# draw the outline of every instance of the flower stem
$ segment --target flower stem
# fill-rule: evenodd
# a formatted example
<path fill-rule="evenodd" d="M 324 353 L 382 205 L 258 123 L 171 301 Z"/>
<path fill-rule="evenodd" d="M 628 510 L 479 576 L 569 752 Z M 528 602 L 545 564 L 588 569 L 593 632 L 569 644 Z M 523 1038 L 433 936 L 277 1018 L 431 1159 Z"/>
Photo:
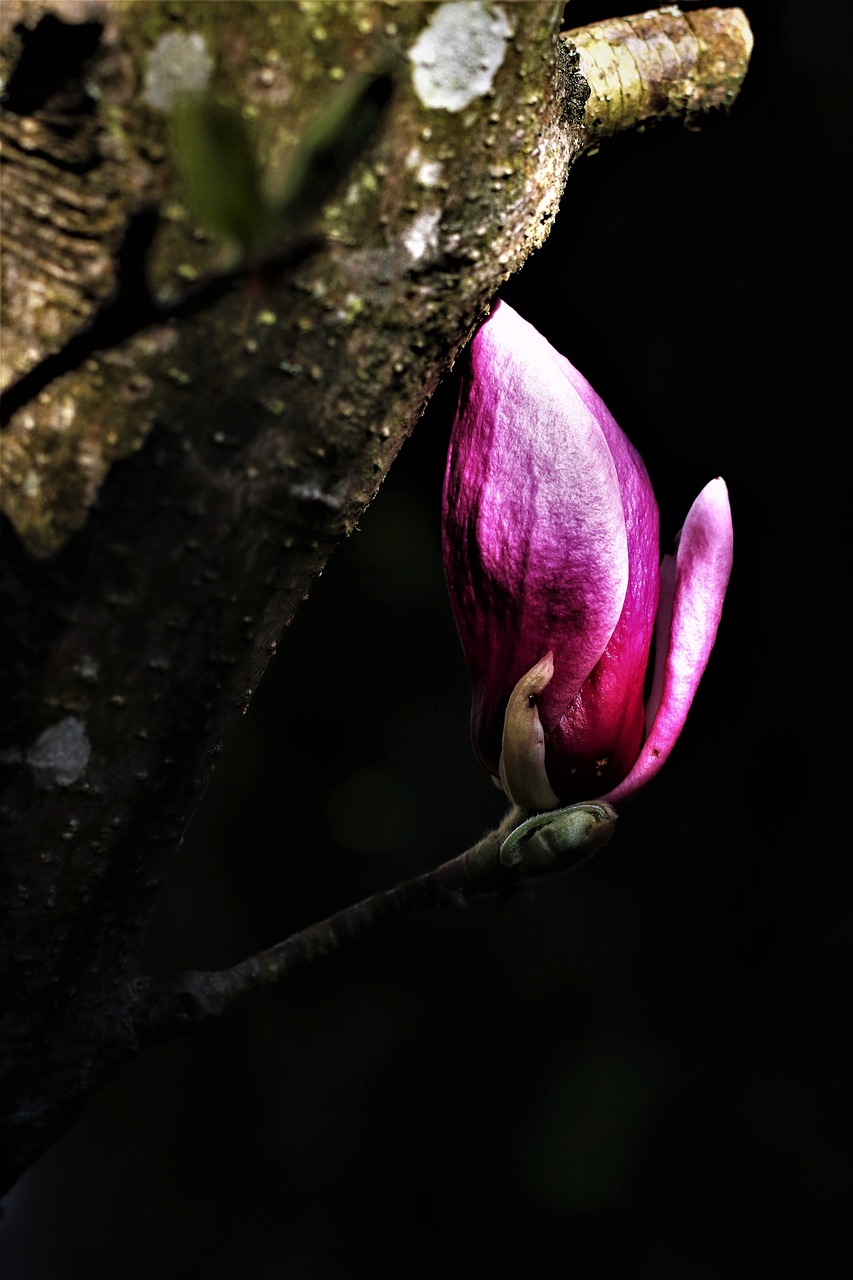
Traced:
<path fill-rule="evenodd" d="M 165 983 L 156 984 L 148 978 L 137 984 L 133 993 L 134 1012 L 141 1042 L 166 1039 L 219 1014 L 252 990 L 281 982 L 294 971 L 323 958 L 364 937 L 381 922 L 448 906 L 463 906 L 478 895 L 510 891 L 521 879 L 518 869 L 500 864 L 500 845 L 525 815 L 513 807 L 498 827 L 460 855 L 427 872 L 350 905 L 288 937 L 272 947 L 221 971 L 189 971 Z"/>
<path fill-rule="evenodd" d="M 223 1012 L 242 997 L 255 989 L 277 984 L 297 970 L 358 941 L 383 921 L 449 906 L 465 906 L 476 896 L 506 894 L 527 878 L 573 871 L 608 841 L 617 815 L 608 805 L 588 803 L 534 815 L 513 805 L 500 825 L 460 855 L 427 872 L 346 907 L 228 969 L 207 972 L 189 971 L 161 985 L 145 978 L 133 985 L 128 1015 L 136 1026 L 140 1044 L 169 1038 Z"/>

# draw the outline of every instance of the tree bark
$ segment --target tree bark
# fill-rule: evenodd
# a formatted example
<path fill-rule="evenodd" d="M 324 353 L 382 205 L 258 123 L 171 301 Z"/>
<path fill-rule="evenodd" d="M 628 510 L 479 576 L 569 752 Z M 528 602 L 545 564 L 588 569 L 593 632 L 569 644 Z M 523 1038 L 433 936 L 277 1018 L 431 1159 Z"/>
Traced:
<path fill-rule="evenodd" d="M 72 1123 L 88 1095 L 137 1048 L 141 942 L 160 884 L 230 728 L 244 711 L 284 630 L 334 546 L 352 530 L 432 394 L 500 287 L 549 234 L 572 162 L 588 143 L 583 114 L 588 92 L 572 42 L 558 38 L 562 5 L 551 0 L 514 5 L 198 3 L 5 0 L 0 41 L 4 83 L 4 316 L 3 543 L 2 902 L 0 1040 L 1 1190 Z M 395 89 L 386 118 L 298 239 L 269 240 L 260 258 L 234 263 L 193 214 L 169 149 L 168 81 L 181 78 L 249 120 L 261 170 L 278 173 L 341 82 L 390 66 Z M 738 84 L 749 55 L 748 29 L 739 10 L 719 10 L 729 47 L 708 82 Z M 463 26 L 450 41 L 439 27 L 449 9 Z M 664 91 L 651 114 L 666 114 Z"/>

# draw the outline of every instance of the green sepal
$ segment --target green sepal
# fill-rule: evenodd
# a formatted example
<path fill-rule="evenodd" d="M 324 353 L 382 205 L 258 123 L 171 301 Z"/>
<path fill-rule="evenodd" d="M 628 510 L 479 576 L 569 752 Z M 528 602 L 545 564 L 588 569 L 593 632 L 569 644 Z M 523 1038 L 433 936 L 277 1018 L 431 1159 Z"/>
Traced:
<path fill-rule="evenodd" d="M 524 876 L 540 876 L 567 869 L 595 853 L 612 837 L 616 814 L 612 807 L 602 802 L 585 802 L 536 814 L 516 827 L 500 846 L 500 863 L 507 868 L 515 867 Z"/>

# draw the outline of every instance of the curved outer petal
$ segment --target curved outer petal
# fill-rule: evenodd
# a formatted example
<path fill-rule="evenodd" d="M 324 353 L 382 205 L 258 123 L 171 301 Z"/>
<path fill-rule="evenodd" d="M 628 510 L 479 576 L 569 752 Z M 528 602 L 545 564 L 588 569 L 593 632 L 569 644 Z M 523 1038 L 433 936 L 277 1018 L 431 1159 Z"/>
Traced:
<path fill-rule="evenodd" d="M 679 537 L 675 557 L 666 557 L 662 569 L 662 591 L 657 623 L 655 671 L 647 715 L 651 725 L 637 761 L 625 779 L 602 798 L 613 804 L 627 799 L 659 772 L 679 735 L 714 644 L 732 564 L 733 538 L 728 491 L 722 479 L 716 478 L 704 488 L 691 507 Z"/>
<path fill-rule="evenodd" d="M 546 736 L 598 662 L 620 618 L 628 584 L 628 545 L 619 476 L 610 443 L 597 416 L 599 401 L 588 385 L 536 330 L 500 301 L 472 341 L 451 440 L 444 490 L 444 558 L 449 591 L 473 687 L 472 738 L 484 765 L 497 774 L 505 707 L 515 684 L 549 649 L 554 651 L 555 673 L 538 706 Z"/>
<path fill-rule="evenodd" d="M 594 391 L 581 379 L 596 412 L 616 466 L 624 512 L 629 556 L 629 582 L 621 615 L 601 658 L 546 740 L 546 767 L 563 803 L 591 796 L 601 787 L 620 782 L 637 759 L 644 733 L 644 683 L 659 597 L 659 517 L 652 487 L 642 460 Z"/>

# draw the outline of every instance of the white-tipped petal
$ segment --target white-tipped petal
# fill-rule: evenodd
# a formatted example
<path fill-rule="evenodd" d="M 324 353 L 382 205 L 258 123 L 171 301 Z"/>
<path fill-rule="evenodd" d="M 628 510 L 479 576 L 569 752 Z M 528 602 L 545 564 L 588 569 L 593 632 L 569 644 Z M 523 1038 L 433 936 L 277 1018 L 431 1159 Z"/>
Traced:
<path fill-rule="evenodd" d="M 629 797 L 656 775 L 667 759 L 681 731 L 714 644 L 732 565 L 733 534 L 728 492 L 724 481 L 719 477 L 705 486 L 691 507 L 679 537 L 676 555 L 662 567 L 662 590 L 657 622 L 655 670 L 648 710 L 649 730 L 637 761 L 625 779 L 603 798 L 614 805 Z"/>

